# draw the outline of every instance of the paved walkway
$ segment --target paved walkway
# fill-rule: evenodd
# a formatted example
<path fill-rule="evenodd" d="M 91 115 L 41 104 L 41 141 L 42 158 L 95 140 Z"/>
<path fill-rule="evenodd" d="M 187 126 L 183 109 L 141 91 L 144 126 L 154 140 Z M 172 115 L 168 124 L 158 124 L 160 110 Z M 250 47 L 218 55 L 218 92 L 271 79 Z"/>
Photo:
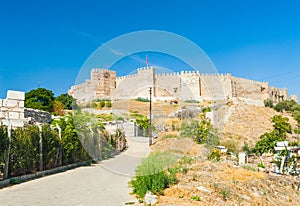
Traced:
<path fill-rule="evenodd" d="M 148 138 L 138 137 L 127 138 L 129 147 L 125 152 L 113 158 L 91 166 L 81 167 L 61 173 L 34 180 L 0 190 L 0 206 L 10 206 L 33 206 L 37 205 L 42 206 L 62 206 L 76 205 L 99 206 L 112 206 L 125 205 L 126 202 L 132 201 L 135 199 L 130 196 L 130 188 L 128 187 L 128 183 L 133 175 L 135 168 L 139 163 L 141 159 L 149 153 Z"/>

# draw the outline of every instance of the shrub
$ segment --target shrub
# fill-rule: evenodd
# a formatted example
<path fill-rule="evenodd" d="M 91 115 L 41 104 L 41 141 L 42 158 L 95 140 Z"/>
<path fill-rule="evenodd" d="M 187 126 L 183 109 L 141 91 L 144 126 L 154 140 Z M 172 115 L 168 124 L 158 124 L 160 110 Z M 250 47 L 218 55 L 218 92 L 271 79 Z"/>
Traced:
<path fill-rule="evenodd" d="M 177 138 L 178 136 L 174 134 L 168 134 L 166 135 L 165 135 L 161 138 Z"/>
<path fill-rule="evenodd" d="M 199 103 L 199 101 L 197 100 L 186 100 L 183 102 L 190 103 Z"/>
<path fill-rule="evenodd" d="M 264 164 L 260 162 L 260 164 L 259 162 L 257 166 L 261 168 L 265 168 Z"/>
<path fill-rule="evenodd" d="M 228 152 L 236 153 L 237 151 L 237 142 L 231 139 L 226 141 L 221 145 L 224 145 L 228 150 Z"/>
<path fill-rule="evenodd" d="M 265 99 L 267 100 L 264 100 L 264 104 L 266 108 L 267 107 L 273 108 L 273 100 L 269 99 Z"/>
<path fill-rule="evenodd" d="M 173 170 L 164 170 L 174 164 L 175 164 L 177 157 L 168 153 L 158 153 L 150 154 L 147 159 L 144 159 L 141 164 L 137 167 L 136 172 L 136 176 L 131 182 L 132 187 L 133 189 L 133 193 L 137 194 L 138 198 L 139 197 L 143 198 L 147 191 L 150 191 L 155 194 L 162 194 L 163 190 L 176 182 L 177 181 L 176 176 L 176 172 Z"/>
<path fill-rule="evenodd" d="M 202 109 L 203 114 L 204 113 L 209 112 L 211 112 L 211 108 L 210 107 L 206 107 Z"/>
<path fill-rule="evenodd" d="M 221 157 L 220 151 L 215 149 L 215 150 L 212 151 L 210 155 L 209 153 L 208 159 L 212 161 L 220 161 Z"/>
<path fill-rule="evenodd" d="M 197 195 L 193 195 L 191 198 L 191 200 L 198 201 L 200 201 L 200 197 Z"/>
<path fill-rule="evenodd" d="M 106 103 L 106 107 L 111 108 L 112 106 L 112 105 L 111 101 L 107 101 Z"/>
<path fill-rule="evenodd" d="M 105 102 L 104 101 L 100 101 L 99 105 L 101 109 L 102 108 L 105 106 Z"/>
<path fill-rule="evenodd" d="M 145 102 L 149 102 L 151 101 L 147 98 L 146 98 L 139 97 L 135 99 L 136 101 Z"/>

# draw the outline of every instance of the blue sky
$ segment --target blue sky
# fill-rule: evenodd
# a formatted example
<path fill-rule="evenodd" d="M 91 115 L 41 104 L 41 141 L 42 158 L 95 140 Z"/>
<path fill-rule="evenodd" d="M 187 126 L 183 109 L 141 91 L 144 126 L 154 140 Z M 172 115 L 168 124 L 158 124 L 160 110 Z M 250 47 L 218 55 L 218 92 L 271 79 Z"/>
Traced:
<path fill-rule="evenodd" d="M 199 0 L 147 0 L 73 1 L 56 0 L 48 1 L 5 1 L 1 0 L 0 8 L 0 98 L 5 98 L 6 90 L 10 89 L 19 90 L 26 92 L 39 86 L 51 89 L 57 95 L 66 92 L 74 83 L 82 65 L 92 52 L 104 43 L 120 35 L 130 32 L 142 30 L 162 30 L 172 32 L 183 36 L 194 42 L 204 50 L 214 63 L 218 71 L 222 73 L 231 73 L 237 76 L 262 81 L 268 81 L 275 86 L 288 88 L 290 92 L 300 94 L 300 22 L 299 1 L 267 1 Z M 149 62 L 155 64 L 164 64 L 157 57 L 149 55 Z M 120 73 L 131 72 L 134 68 L 126 69 L 121 68 Z M 131 65 L 137 66 L 137 62 Z"/>

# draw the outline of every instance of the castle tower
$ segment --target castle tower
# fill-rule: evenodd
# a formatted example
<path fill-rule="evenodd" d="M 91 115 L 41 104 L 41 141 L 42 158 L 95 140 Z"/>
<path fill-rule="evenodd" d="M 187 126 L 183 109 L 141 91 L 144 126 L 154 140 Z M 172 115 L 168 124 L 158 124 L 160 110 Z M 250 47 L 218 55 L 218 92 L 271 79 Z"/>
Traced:
<path fill-rule="evenodd" d="M 112 95 L 116 88 L 116 72 L 114 71 L 109 70 L 105 69 L 92 69 L 91 72 L 91 81 L 93 85 L 95 88 L 95 99 L 102 98 L 108 98 Z"/>
<path fill-rule="evenodd" d="M 149 67 L 151 68 L 146 67 L 144 68 L 142 68 L 138 69 L 137 73 L 138 79 L 138 92 L 137 96 L 140 97 L 149 98 L 149 88 L 152 87 L 153 96 L 156 97 L 156 88 L 155 75 L 155 71 L 154 67 Z"/>

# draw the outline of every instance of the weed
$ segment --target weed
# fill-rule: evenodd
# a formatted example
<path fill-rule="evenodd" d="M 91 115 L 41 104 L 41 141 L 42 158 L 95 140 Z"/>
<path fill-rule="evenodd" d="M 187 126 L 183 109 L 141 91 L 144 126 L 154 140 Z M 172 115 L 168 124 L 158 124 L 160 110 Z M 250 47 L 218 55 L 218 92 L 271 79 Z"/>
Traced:
<path fill-rule="evenodd" d="M 220 193 L 222 196 L 224 200 L 226 200 L 230 198 L 231 197 L 231 193 L 228 189 L 224 188 L 223 187 L 220 191 Z"/>
<path fill-rule="evenodd" d="M 199 196 L 197 195 L 195 195 L 191 197 L 191 200 L 198 201 L 200 201 L 201 200 Z"/>

